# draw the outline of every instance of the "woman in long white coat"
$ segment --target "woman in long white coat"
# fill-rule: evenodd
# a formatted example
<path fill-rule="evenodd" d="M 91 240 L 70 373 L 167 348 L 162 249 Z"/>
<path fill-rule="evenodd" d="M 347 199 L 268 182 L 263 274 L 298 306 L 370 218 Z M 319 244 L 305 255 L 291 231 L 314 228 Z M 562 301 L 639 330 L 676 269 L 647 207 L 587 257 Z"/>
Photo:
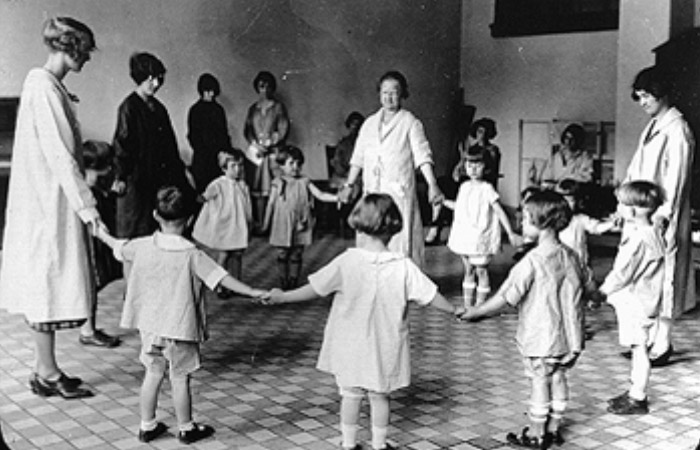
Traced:
<path fill-rule="evenodd" d="M 350 161 L 351 166 L 344 192 L 348 193 L 362 171 L 364 193 L 385 193 L 390 195 L 399 207 L 404 223 L 402 231 L 394 236 L 389 243 L 389 249 L 410 257 L 417 265 L 422 266 L 424 249 L 423 231 L 416 191 L 415 170 L 419 169 L 428 184 L 430 203 L 438 203 L 442 201 L 442 194 L 434 177 L 432 153 L 421 122 L 410 112 L 402 108 L 402 101 L 408 97 L 408 86 L 405 77 L 398 71 L 389 71 L 380 78 L 378 86 L 381 108 L 365 120 L 359 132 L 352 157 Z"/>
<path fill-rule="evenodd" d="M 666 363 L 672 352 L 671 337 L 672 319 L 696 306 L 694 272 L 692 259 L 690 195 L 691 191 L 691 174 L 694 145 L 692 134 L 681 113 L 669 103 L 670 86 L 665 76 L 656 66 L 641 70 L 636 77 L 632 87 L 632 97 L 652 119 L 641 134 L 637 150 L 628 168 L 625 181 L 644 179 L 662 186 L 666 199 L 654 216 L 654 222 L 664 230 L 664 237 L 667 245 L 665 257 L 665 271 L 662 306 L 658 327 L 650 353 L 650 359 L 658 364 Z"/>
<path fill-rule="evenodd" d="M 94 34 L 85 24 L 71 18 L 59 17 L 47 20 L 42 35 L 50 53 L 44 66 L 30 70 L 23 87 L 15 134 L 0 274 L 0 306 L 12 313 L 23 314 L 32 331 L 35 345 L 35 361 L 30 386 L 33 392 L 42 396 L 58 395 L 64 398 L 78 398 L 93 395 L 90 391 L 80 387 L 81 379 L 65 375 L 57 364 L 55 352 L 55 330 L 80 326 L 87 320 L 94 290 L 93 271 L 88 258 L 88 234 L 85 223 L 94 231 L 102 226 L 94 198 L 83 176 L 80 130 L 73 106 L 73 98 L 61 81 L 70 72 L 80 72 L 95 47 Z"/>

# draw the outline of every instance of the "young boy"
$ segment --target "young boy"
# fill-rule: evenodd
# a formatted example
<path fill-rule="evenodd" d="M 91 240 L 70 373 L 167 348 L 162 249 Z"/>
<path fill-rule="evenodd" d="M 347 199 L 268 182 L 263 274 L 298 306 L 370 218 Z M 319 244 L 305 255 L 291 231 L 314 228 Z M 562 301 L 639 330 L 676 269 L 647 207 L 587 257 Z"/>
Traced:
<path fill-rule="evenodd" d="M 264 297 L 266 293 L 248 286 L 235 279 L 183 236 L 190 214 L 190 209 L 182 192 L 177 187 L 164 187 L 158 191 L 154 216 L 161 229 L 153 235 L 115 244 L 114 254 L 117 258 L 131 263 L 121 324 L 125 328 L 139 328 L 143 347 L 140 358 L 146 369 L 141 391 L 141 424 L 138 436 L 142 442 L 149 442 L 164 433 L 167 428 L 165 424 L 156 421 L 157 396 L 168 366 L 174 404 L 179 427 L 178 439 L 183 443 L 189 444 L 212 435 L 215 431 L 211 426 L 194 423 L 192 417 L 190 375 L 200 367 L 200 343 L 207 339 L 206 319 L 203 284 L 213 290 L 220 285 L 232 291 L 252 297 Z"/>
<path fill-rule="evenodd" d="M 648 413 L 647 390 L 651 370 L 651 366 L 647 346 L 651 343 L 650 331 L 659 317 L 664 275 L 664 259 L 665 245 L 659 229 L 652 224 L 651 216 L 663 202 L 662 190 L 656 184 L 646 181 L 632 181 L 622 185 L 617 191 L 618 213 L 625 222 L 623 237 L 611 271 L 600 288 L 601 293 L 608 297 L 608 301 L 615 309 L 618 321 L 620 344 L 631 348 L 632 354 L 630 379 L 631 383 L 629 391 L 609 400 L 608 411 L 615 414 L 626 415 Z"/>
<path fill-rule="evenodd" d="M 475 307 L 469 307 L 462 318 L 472 320 L 494 313 L 508 304 L 518 308 L 519 320 L 516 341 L 523 358 L 525 372 L 531 381 L 530 426 L 524 428 L 520 434 L 508 432 L 507 441 L 514 445 L 535 448 L 547 448 L 553 443 L 560 445 L 564 442 L 559 429 L 568 399 L 567 371 L 572 368 L 583 349 L 584 341 L 584 315 L 583 311 L 584 275 L 580 261 L 574 252 L 559 241 L 559 232 L 567 226 L 573 214 L 564 197 L 552 191 L 532 192 L 523 205 L 523 235 L 538 243 L 513 268 L 498 292 L 484 303 Z"/>

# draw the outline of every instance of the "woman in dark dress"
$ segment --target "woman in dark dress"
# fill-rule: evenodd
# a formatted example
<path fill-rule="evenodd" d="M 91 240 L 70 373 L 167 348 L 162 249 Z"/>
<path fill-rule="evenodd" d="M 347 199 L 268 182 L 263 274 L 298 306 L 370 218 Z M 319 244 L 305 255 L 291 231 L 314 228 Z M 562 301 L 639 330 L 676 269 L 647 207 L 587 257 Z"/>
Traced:
<path fill-rule="evenodd" d="M 204 73 L 199 78 L 197 87 L 200 98 L 190 109 L 188 115 L 188 133 L 187 137 L 193 151 L 191 168 L 197 192 L 202 193 L 211 181 L 221 175 L 221 170 L 218 163 L 218 153 L 222 150 L 228 150 L 231 146 L 225 109 L 215 100 L 220 94 L 220 83 L 212 74 Z"/>
<path fill-rule="evenodd" d="M 113 143 L 115 151 L 115 177 L 114 190 L 121 195 L 117 202 L 117 220 L 116 233 L 118 237 L 131 238 L 152 234 L 157 228 L 153 215 L 157 190 L 164 185 L 175 185 L 192 197 L 193 190 L 187 179 L 185 166 L 180 157 L 176 137 L 166 108 L 154 96 L 164 82 L 166 69 L 159 59 L 148 53 L 136 53 L 130 57 L 130 74 L 137 87 L 121 104 L 118 111 L 118 120 Z"/>

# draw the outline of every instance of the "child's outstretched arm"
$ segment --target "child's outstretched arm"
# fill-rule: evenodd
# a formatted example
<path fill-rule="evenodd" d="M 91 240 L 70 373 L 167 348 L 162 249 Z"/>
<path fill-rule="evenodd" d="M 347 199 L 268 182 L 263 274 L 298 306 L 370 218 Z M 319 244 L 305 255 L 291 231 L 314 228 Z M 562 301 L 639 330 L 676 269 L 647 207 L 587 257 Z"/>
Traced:
<path fill-rule="evenodd" d="M 309 189 L 311 193 L 314 197 L 320 201 L 327 202 L 338 202 L 339 200 L 338 195 L 329 193 L 322 191 L 316 186 L 312 183 L 309 183 Z"/>
<path fill-rule="evenodd" d="M 475 320 L 492 315 L 499 311 L 508 304 L 505 296 L 499 295 L 495 295 L 486 300 L 485 302 L 477 306 L 466 307 L 466 311 L 459 317 L 464 320 Z"/>
<path fill-rule="evenodd" d="M 269 304 L 292 303 L 308 301 L 320 298 L 320 295 L 314 290 L 310 284 L 308 284 L 293 290 L 285 292 L 277 288 L 270 290 L 270 298 L 264 303 Z"/>
<path fill-rule="evenodd" d="M 450 200 L 447 199 L 443 200 L 443 205 L 450 209 L 450 210 L 454 210 L 455 208 L 455 202 L 454 200 Z"/>
<path fill-rule="evenodd" d="M 259 289 L 253 288 L 238 280 L 230 275 L 226 275 L 219 283 L 219 285 L 232 291 L 246 296 L 256 298 L 261 298 L 266 297 L 270 294 L 267 291 Z"/>
<path fill-rule="evenodd" d="M 440 310 L 451 314 L 459 318 L 466 312 L 463 306 L 456 306 L 451 303 L 441 294 L 438 291 L 435 296 L 428 305 L 435 308 Z"/>
<path fill-rule="evenodd" d="M 516 234 L 514 232 L 510 223 L 510 219 L 499 202 L 497 201 L 492 204 L 499 222 L 506 232 L 510 243 L 516 247 L 522 244 L 522 239 Z"/>

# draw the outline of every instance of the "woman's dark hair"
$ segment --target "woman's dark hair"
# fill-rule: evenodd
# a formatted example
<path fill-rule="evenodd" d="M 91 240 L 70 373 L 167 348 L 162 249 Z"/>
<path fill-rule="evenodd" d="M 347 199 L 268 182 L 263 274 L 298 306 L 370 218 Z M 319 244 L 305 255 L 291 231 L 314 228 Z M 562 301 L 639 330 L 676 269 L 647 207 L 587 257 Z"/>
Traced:
<path fill-rule="evenodd" d="M 46 20 L 42 33 L 44 42 L 52 51 L 60 51 L 68 54 L 71 58 L 76 59 L 81 55 L 88 54 L 96 49 L 94 34 L 88 26 L 79 21 L 69 17 L 57 17 Z"/>
<path fill-rule="evenodd" d="M 671 87 L 667 74 L 657 66 L 651 66 L 641 70 L 636 76 L 632 85 L 631 97 L 635 102 L 639 100 L 639 96 L 637 95 L 637 91 L 644 91 L 652 95 L 657 99 L 661 99 L 665 97 L 669 98 L 671 93 Z"/>
<path fill-rule="evenodd" d="M 486 139 L 489 140 L 493 139 L 497 134 L 497 130 L 495 121 L 489 118 L 485 117 L 472 123 L 469 134 L 472 138 L 476 138 L 476 133 L 478 128 L 480 127 L 484 129 Z"/>
<path fill-rule="evenodd" d="M 352 111 L 347 117 L 344 124 L 345 124 L 346 128 L 349 128 L 351 123 L 355 121 L 359 121 L 360 125 L 364 122 L 365 118 L 362 114 L 356 111 Z"/>
<path fill-rule="evenodd" d="M 585 141 L 586 133 L 584 128 L 579 124 L 574 123 L 569 125 L 562 131 L 561 137 L 568 133 L 571 135 L 574 142 L 572 149 L 577 150 L 583 149 Z"/>
<path fill-rule="evenodd" d="M 220 86 L 219 82 L 216 77 L 209 73 L 204 73 L 199 77 L 197 85 L 197 89 L 200 96 L 202 96 L 205 91 L 213 91 L 215 96 L 218 96 L 220 93 Z"/>
<path fill-rule="evenodd" d="M 274 76 L 271 72 L 267 71 L 260 71 L 256 76 L 253 81 L 253 85 L 256 92 L 259 92 L 259 84 L 264 81 L 269 87 L 272 93 L 276 92 L 277 86 L 276 80 Z"/>
<path fill-rule="evenodd" d="M 229 148 L 220 150 L 217 156 L 218 162 L 221 169 L 225 169 L 229 161 L 238 162 L 244 162 L 245 158 L 243 151 L 237 148 Z"/>
<path fill-rule="evenodd" d="M 381 194 L 373 193 L 367 195 L 360 199 L 353 209 L 348 218 L 348 224 L 355 230 L 371 236 L 384 237 L 390 237 L 401 231 L 403 224 L 402 216 L 396 204 L 389 194 Z"/>
<path fill-rule="evenodd" d="M 635 180 L 623 184 L 616 190 L 616 196 L 619 202 L 625 205 L 641 208 L 650 209 L 653 213 L 664 201 L 664 194 L 662 188 L 656 184 L 645 180 Z"/>
<path fill-rule="evenodd" d="M 279 150 L 276 157 L 276 162 L 281 165 L 284 165 L 288 159 L 292 159 L 298 161 L 303 165 L 305 161 L 304 153 L 297 147 L 290 145 L 286 145 Z"/>
<path fill-rule="evenodd" d="M 174 221 L 185 220 L 191 215 L 191 208 L 188 199 L 178 187 L 174 186 L 164 186 L 158 190 L 156 198 L 156 213 L 163 219 L 167 221 Z"/>
<path fill-rule="evenodd" d="M 559 232 L 567 227 L 573 214 L 566 199 L 561 195 L 555 192 L 546 190 L 546 191 L 533 192 L 524 202 L 523 209 L 529 213 L 531 217 L 533 225 L 540 230 L 545 229 L 550 229 L 556 232 Z"/>
<path fill-rule="evenodd" d="M 133 53 L 129 61 L 130 75 L 134 82 L 139 85 L 151 76 L 155 78 L 164 76 L 166 72 L 164 64 L 155 56 L 146 52 Z"/>
<path fill-rule="evenodd" d="M 409 95 L 408 84 L 406 79 L 404 75 L 398 71 L 392 70 L 393 71 L 388 71 L 381 76 L 377 84 L 377 90 L 379 91 L 383 82 L 389 79 L 394 80 L 399 84 L 400 90 L 400 99 L 408 99 Z"/>

